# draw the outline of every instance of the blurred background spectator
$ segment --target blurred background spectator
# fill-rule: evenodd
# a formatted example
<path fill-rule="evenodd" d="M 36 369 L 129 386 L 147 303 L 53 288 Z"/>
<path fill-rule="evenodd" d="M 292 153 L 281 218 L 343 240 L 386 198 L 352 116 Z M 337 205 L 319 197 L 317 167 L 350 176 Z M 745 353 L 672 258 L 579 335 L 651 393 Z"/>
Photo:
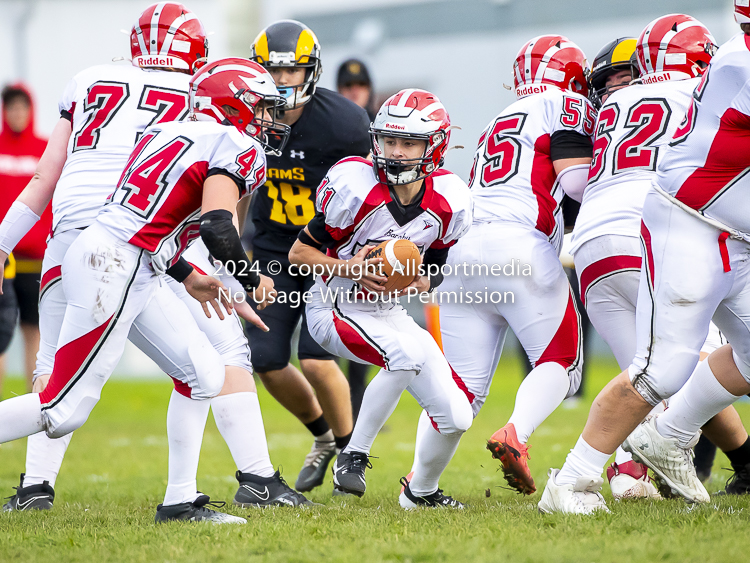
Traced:
<path fill-rule="evenodd" d="M 366 110 L 372 122 L 374 120 L 377 110 L 374 105 L 373 87 L 369 72 L 365 64 L 361 60 L 352 58 L 342 63 L 339 67 L 337 74 L 337 89 L 340 94 Z"/>
<path fill-rule="evenodd" d="M 0 133 L 0 218 L 4 217 L 13 202 L 25 187 L 35 172 L 37 164 L 48 142 L 36 134 L 34 127 L 34 108 L 31 93 L 24 85 L 17 83 L 6 86 L 0 95 L 2 103 L 2 129 Z M 48 206 L 41 218 L 16 247 L 13 254 L 15 261 L 15 277 L 12 281 L 24 342 L 24 369 L 29 389 L 39 345 L 39 329 L 38 302 L 42 260 L 46 245 L 46 238 L 50 231 L 52 222 L 51 206 Z M 5 312 L 0 318 L 2 333 L 12 332 L 13 327 L 7 327 L 8 323 L 15 325 L 16 313 L 10 313 L 9 298 L 5 304 Z M 0 364 L 0 386 L 5 373 L 4 358 L 4 349 Z"/>

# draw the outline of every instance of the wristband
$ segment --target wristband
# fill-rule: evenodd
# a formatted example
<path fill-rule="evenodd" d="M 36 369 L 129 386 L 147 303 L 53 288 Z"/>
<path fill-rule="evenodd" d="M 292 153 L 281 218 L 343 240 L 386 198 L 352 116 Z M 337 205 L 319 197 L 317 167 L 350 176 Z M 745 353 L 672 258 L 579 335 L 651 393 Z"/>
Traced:
<path fill-rule="evenodd" d="M 11 206 L 8 212 L 0 225 L 0 250 L 9 255 L 22 238 L 27 234 L 40 218 L 37 214 L 32 211 L 27 205 L 16 200 Z"/>

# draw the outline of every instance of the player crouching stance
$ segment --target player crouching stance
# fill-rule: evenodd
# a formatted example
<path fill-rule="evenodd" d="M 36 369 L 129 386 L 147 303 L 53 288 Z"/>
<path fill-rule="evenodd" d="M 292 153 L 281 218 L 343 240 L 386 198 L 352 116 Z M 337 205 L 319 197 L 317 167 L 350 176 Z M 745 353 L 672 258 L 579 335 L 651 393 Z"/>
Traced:
<path fill-rule="evenodd" d="M 238 264 L 236 278 L 248 292 L 266 296 L 258 301 L 263 307 L 274 294 L 270 281 L 239 265 L 248 263 L 231 217 L 239 199 L 248 194 L 265 178 L 264 145 L 275 128 L 270 116 L 281 99 L 270 75 L 260 65 L 241 59 L 227 59 L 206 66 L 190 81 L 190 107 L 196 120 L 155 125 L 145 131 L 132 153 L 109 204 L 99 214 L 95 222 L 74 240 L 62 261 L 62 282 L 68 303 L 63 320 L 51 378 L 41 394 L 34 393 L 0 402 L 0 443 L 44 431 L 53 439 L 68 434 L 83 425 L 99 398 L 101 389 L 118 363 L 133 322 L 149 305 L 159 286 L 159 275 L 177 263 L 189 242 L 200 234 L 207 248 L 217 260 Z M 229 515 L 205 514 L 208 497 L 195 493 L 194 502 L 159 507 L 156 520 L 185 519 L 184 511 L 192 511 L 192 520 L 245 522 Z M 209 399 L 221 392 L 223 376 L 203 391 L 201 399 Z M 183 302 L 176 300 L 174 319 L 189 315 Z M 194 452 L 195 459 L 183 460 L 185 465 L 197 467 L 198 450 Z M 208 409 L 202 410 L 204 425 Z"/>
<path fill-rule="evenodd" d="M 599 476 L 608 458 L 619 444 L 655 471 L 672 489 L 691 502 L 707 502 L 711 499 L 698 479 L 692 462 L 691 447 L 698 441 L 698 428 L 750 390 L 750 305 L 747 296 L 750 279 L 750 213 L 747 170 L 750 147 L 750 92 L 745 86 L 750 76 L 749 26 L 742 25 L 744 30 L 719 49 L 695 90 L 691 106 L 671 142 L 670 150 L 658 158 L 657 177 L 645 199 L 641 234 L 643 259 L 636 314 L 637 352 L 629 368 L 612 380 L 595 399 L 582 435 L 559 472 L 552 470 L 539 509 L 544 512 L 589 513 L 607 508 L 602 498 L 589 485 L 601 480 Z M 660 27 L 656 19 L 644 32 L 653 43 L 643 57 L 647 63 L 664 60 L 666 42 L 658 39 L 696 25 L 693 21 L 676 21 Z M 695 369 L 711 318 L 732 344 L 718 349 Z M 642 420 L 656 403 L 674 394 L 665 413 Z M 737 6 L 740 15 L 749 16 L 747 6 Z M 700 264 L 700 275 L 687 275 Z M 713 50 L 713 44 L 704 43 L 705 50 Z"/>
<path fill-rule="evenodd" d="M 448 447 L 433 447 L 433 442 L 417 455 L 422 461 L 399 499 L 403 508 L 446 506 L 460 508 L 464 506 L 438 489 L 438 479 L 454 453 L 458 438 L 472 423 L 471 405 L 452 375 L 452 371 L 435 340 L 411 318 L 397 300 L 385 297 L 377 302 L 365 296 L 371 292 L 382 294 L 386 279 L 373 273 L 358 275 L 372 244 L 392 239 L 410 239 L 424 256 L 424 264 L 444 265 L 449 249 L 469 228 L 473 214 L 469 189 L 456 175 L 441 169 L 449 138 L 450 117 L 435 95 L 422 90 L 406 89 L 389 98 L 381 108 L 371 128 L 373 162 L 355 156 L 336 163 L 317 190 L 316 214 L 292 247 L 289 257 L 293 264 L 321 265 L 334 270 L 336 275 L 317 279 L 307 309 L 309 332 L 322 347 L 336 355 L 382 368 L 367 388 L 350 443 L 342 450 L 333 467 L 335 492 L 362 496 L 366 490 L 365 469 L 371 466 L 368 459 L 373 440 L 395 408 L 403 391 L 407 389 L 427 413 L 439 438 L 448 438 Z M 441 277 L 419 277 L 408 287 L 420 292 L 432 291 L 440 282 Z"/>

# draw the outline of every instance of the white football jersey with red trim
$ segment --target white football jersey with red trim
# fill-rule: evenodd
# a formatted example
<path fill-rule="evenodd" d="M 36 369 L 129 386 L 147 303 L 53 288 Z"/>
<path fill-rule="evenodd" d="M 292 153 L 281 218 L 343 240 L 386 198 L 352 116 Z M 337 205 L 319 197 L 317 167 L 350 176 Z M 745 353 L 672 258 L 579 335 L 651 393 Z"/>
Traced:
<path fill-rule="evenodd" d="M 234 127 L 212 122 L 186 121 L 160 124 L 145 131 L 129 158 L 110 202 L 101 211 L 96 220 L 120 238 L 149 252 L 155 272 L 162 273 L 175 263 L 190 242 L 198 236 L 204 181 L 214 173 L 227 175 L 238 184 L 240 198 L 250 194 L 265 181 L 265 154 L 259 143 L 252 137 L 242 134 Z"/>
<path fill-rule="evenodd" d="M 639 237 L 643 203 L 656 173 L 658 159 L 669 151 L 668 145 L 690 106 L 693 92 L 701 80 L 700 78 L 630 86 L 614 92 L 600 109 L 595 130 L 594 155 L 574 230 L 571 252 L 575 252 L 584 243 L 598 236 L 613 235 Z"/>
<path fill-rule="evenodd" d="M 562 216 L 560 205 L 563 195 L 558 183 L 550 154 L 551 135 L 559 131 L 572 131 L 588 136 L 592 136 L 597 114 L 589 100 L 578 94 L 549 86 L 542 92 L 526 96 L 511 104 L 494 119 L 481 135 L 475 155 L 469 182 L 475 204 L 474 221 L 478 223 L 504 221 L 524 224 L 543 232 L 558 247 L 562 239 Z"/>
<path fill-rule="evenodd" d="M 685 119 L 676 132 L 669 150 L 659 161 L 657 183 L 664 190 L 692 208 L 732 228 L 750 234 L 750 110 L 750 37 L 740 32 L 718 50 L 695 92 L 693 103 Z"/>
<path fill-rule="evenodd" d="M 71 119 L 72 133 L 68 144 L 67 159 L 53 197 L 53 231 L 59 232 L 92 224 L 99 210 L 113 191 L 138 138 L 149 125 L 182 119 L 188 114 L 188 91 L 190 76 L 184 73 L 142 69 L 128 65 L 102 65 L 89 68 L 76 75 L 69 83 L 59 103 L 60 114 Z"/>
<path fill-rule="evenodd" d="M 468 229 L 472 222 L 472 205 L 471 194 L 465 183 L 456 175 L 445 170 L 439 170 L 424 180 L 425 190 L 420 206 L 406 210 L 406 214 L 401 213 L 392 197 L 388 186 L 378 181 L 371 162 L 359 157 L 350 157 L 340 161 L 329 170 L 328 174 L 318 188 L 316 198 L 316 210 L 325 214 L 326 229 L 336 242 L 329 252 L 339 258 L 347 261 L 364 247 L 393 239 L 403 239 L 412 241 L 422 254 L 429 248 L 444 248 L 452 246 Z"/>

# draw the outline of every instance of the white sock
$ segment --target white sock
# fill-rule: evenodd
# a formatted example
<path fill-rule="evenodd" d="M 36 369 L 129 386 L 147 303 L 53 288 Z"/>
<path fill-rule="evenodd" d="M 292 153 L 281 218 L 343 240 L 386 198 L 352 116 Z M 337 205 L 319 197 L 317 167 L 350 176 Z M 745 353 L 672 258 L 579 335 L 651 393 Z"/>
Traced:
<path fill-rule="evenodd" d="M 239 471 L 263 477 L 272 477 L 275 473 L 270 460 L 262 416 L 257 393 L 251 392 L 239 392 L 212 398 L 211 404 L 216 425 L 228 446 Z"/>
<path fill-rule="evenodd" d="M 563 484 L 575 485 L 576 481 L 579 477 L 600 477 L 611 455 L 600 452 L 589 445 L 581 436 L 574 447 L 567 456 L 565 463 L 555 479 L 556 485 L 565 485 Z"/>
<path fill-rule="evenodd" d="M 25 471 L 25 476 L 22 483 L 23 487 L 42 483 L 46 480 L 53 489 L 65 454 L 73 434 L 71 433 L 56 439 L 51 439 L 43 431 L 28 437 Z"/>
<path fill-rule="evenodd" d="M 429 428 L 433 426 L 426 411 L 422 409 L 418 422 L 416 437 L 414 461 L 411 470 L 412 474 L 416 469 L 419 462 L 419 458 L 420 444 Z"/>
<path fill-rule="evenodd" d="M 167 430 L 169 449 L 169 464 L 167 488 L 163 505 L 173 505 L 193 501 L 198 497 L 197 488 L 197 472 L 203 435 L 211 401 L 207 400 L 195 400 L 188 398 L 173 390 L 170 400 L 167 416 Z"/>
<path fill-rule="evenodd" d="M 632 455 L 624 450 L 620 445 L 615 452 L 615 464 L 621 465 L 629 462 L 633 460 Z"/>
<path fill-rule="evenodd" d="M 39 393 L 29 393 L 16 397 L 10 398 L 0 402 L 0 444 L 35 434 L 43 430 L 42 415 Z"/>
<path fill-rule="evenodd" d="M 681 390 L 670 398 L 669 405 L 665 412 L 656 417 L 656 428 L 661 435 L 668 438 L 676 438 L 681 446 L 686 447 L 701 427 L 713 417 L 740 398 L 727 391 L 715 377 L 707 361 L 703 361 L 697 367 L 688 381 Z"/>
<path fill-rule="evenodd" d="M 410 490 L 417 496 L 423 496 L 431 494 L 437 491 L 440 477 L 455 453 L 462 435 L 460 432 L 444 435 L 435 430 L 424 409 L 419 420 L 414 464 L 412 469 L 414 473 L 410 482 Z"/>
<path fill-rule="evenodd" d="M 533 432 L 561 403 L 565 398 L 570 388 L 570 380 L 566 370 L 561 365 L 554 362 L 546 362 L 533 369 L 523 381 L 517 392 L 514 410 L 508 422 L 514 424 L 519 441 L 525 444 Z"/>
<path fill-rule="evenodd" d="M 347 453 L 352 451 L 363 452 L 369 454 L 371 446 L 380 430 L 395 409 L 403 392 L 417 375 L 415 371 L 408 370 L 398 371 L 388 371 L 381 369 L 367 387 L 363 397 L 362 405 L 349 444 L 342 450 Z"/>

